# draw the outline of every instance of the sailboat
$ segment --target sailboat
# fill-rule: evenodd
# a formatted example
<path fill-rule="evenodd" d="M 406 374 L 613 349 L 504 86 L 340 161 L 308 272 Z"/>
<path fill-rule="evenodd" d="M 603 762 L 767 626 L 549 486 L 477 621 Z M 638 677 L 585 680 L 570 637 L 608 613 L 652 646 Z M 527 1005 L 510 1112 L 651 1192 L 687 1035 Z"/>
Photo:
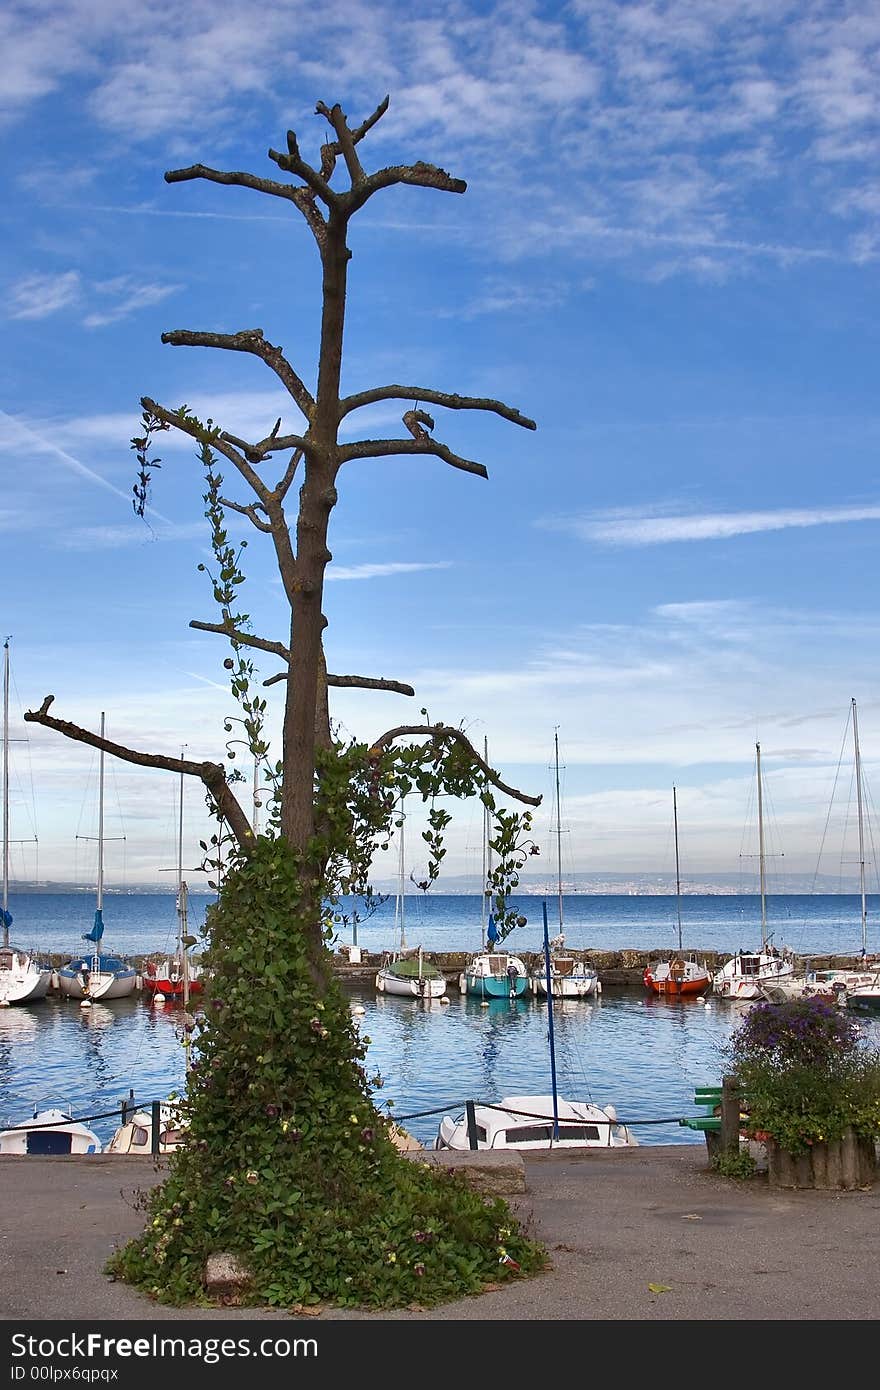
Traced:
<path fill-rule="evenodd" d="M 52 972 L 50 967 L 38 961 L 29 953 L 10 945 L 10 931 L 14 918 L 9 910 L 9 859 L 10 837 L 9 791 L 9 638 L 4 643 L 3 681 L 3 750 L 2 797 L 3 806 L 2 899 L 0 917 L 2 921 L 3 943 L 0 949 L 0 1007 L 35 1002 L 45 998 L 50 984 Z"/>
<path fill-rule="evenodd" d="M 490 895 L 486 886 L 491 868 L 490 827 L 489 809 L 484 805 L 482 860 L 483 888 L 481 899 L 481 939 L 484 945 L 480 952 L 469 959 L 464 970 L 459 977 L 459 988 L 463 994 L 475 995 L 485 1000 L 496 998 L 512 999 L 525 995 L 530 987 L 527 969 L 522 959 L 505 951 L 495 951 L 498 933 L 490 905 Z M 487 743 L 484 739 L 484 761 L 488 762 Z"/>
<path fill-rule="evenodd" d="M 678 953 L 667 960 L 648 964 L 644 973 L 644 984 L 652 993 L 682 997 L 702 995 L 711 982 L 712 977 L 706 965 L 684 956 L 682 942 L 681 886 L 676 789 L 673 785 L 673 808 L 676 878 L 676 893 L 678 940 Z"/>
<path fill-rule="evenodd" d="M 549 971 L 550 987 L 554 996 L 566 998 L 586 998 L 602 992 L 597 971 L 565 951 L 563 907 L 561 839 L 562 834 L 561 821 L 558 732 L 554 732 L 556 809 L 557 885 L 558 920 L 559 932 L 549 943 Z M 532 971 L 530 981 L 533 994 L 546 996 L 548 992 L 548 970 L 546 963 Z"/>
<path fill-rule="evenodd" d="M 82 937 L 94 947 L 90 958 L 84 954 L 69 961 L 57 974 L 61 993 L 66 997 L 86 1002 L 111 1000 L 129 996 L 135 988 L 137 975 L 133 966 L 126 959 L 101 951 L 101 943 L 104 933 L 103 910 L 104 869 L 103 862 L 104 834 L 104 751 L 102 746 L 99 753 L 98 865 L 97 876 L 96 909 L 92 930 Z M 102 711 L 100 723 L 101 740 L 105 739 L 105 715 Z"/>
<path fill-rule="evenodd" d="M 184 775 L 181 771 L 179 794 L 177 884 L 176 910 L 178 919 L 177 948 L 174 955 L 158 962 L 152 961 L 147 962 L 143 978 L 144 989 L 157 1002 L 169 999 L 181 1002 L 185 1009 L 188 1005 L 190 996 L 201 992 L 203 987 L 199 967 L 189 956 L 187 915 L 188 907 L 188 886 L 183 876 Z"/>
<path fill-rule="evenodd" d="M 824 995 L 853 1008 L 879 1007 L 874 1001 L 880 998 L 880 971 L 876 962 L 872 965 L 868 956 L 868 949 L 864 806 L 864 788 L 859 741 L 857 704 L 853 697 L 851 704 L 854 770 L 858 827 L 861 916 L 861 953 L 862 968 L 854 970 L 838 969 L 812 970 L 762 989 L 763 996 L 771 1002 L 781 1002 L 787 999 Z"/>
<path fill-rule="evenodd" d="M 434 1150 L 494 1150 L 511 1149 L 526 1152 L 550 1149 L 574 1149 L 634 1146 L 639 1143 L 630 1129 L 619 1121 L 614 1105 L 599 1106 L 591 1101 L 567 1101 L 558 1095 L 553 1017 L 554 1003 L 552 990 L 547 998 L 551 1089 L 550 1095 L 515 1095 L 503 1097 L 497 1104 L 468 1104 L 468 1113 L 455 1117 L 447 1115 L 441 1119 L 433 1146 Z M 545 972 L 551 973 L 546 901 L 543 905 Z"/>
<path fill-rule="evenodd" d="M 767 932 L 765 848 L 763 816 L 763 790 L 760 743 L 756 743 L 756 759 L 761 919 L 761 950 L 751 951 L 739 951 L 715 972 L 712 984 L 713 993 L 719 997 L 740 1000 L 751 1000 L 761 998 L 763 988 L 791 977 L 794 972 L 793 963 L 772 946 Z"/>
<path fill-rule="evenodd" d="M 404 811 L 401 803 L 399 834 L 399 884 L 395 907 L 395 932 L 399 937 L 398 948 L 392 953 L 386 953 L 375 979 L 376 989 L 381 993 L 421 999 L 438 999 L 446 996 L 446 979 L 434 963 L 425 959 L 422 947 L 408 948 L 405 931 L 405 862 Z"/>

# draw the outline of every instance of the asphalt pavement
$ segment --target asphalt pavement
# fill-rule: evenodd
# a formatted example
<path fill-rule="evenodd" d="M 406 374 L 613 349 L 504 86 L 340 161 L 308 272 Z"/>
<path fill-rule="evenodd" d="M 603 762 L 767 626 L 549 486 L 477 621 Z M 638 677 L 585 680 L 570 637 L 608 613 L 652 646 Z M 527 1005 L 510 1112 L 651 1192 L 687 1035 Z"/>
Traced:
<path fill-rule="evenodd" d="M 324 1308 L 321 1320 L 629 1320 L 648 1321 L 707 1320 L 876 1320 L 880 1314 L 880 1186 L 852 1192 L 770 1189 L 765 1176 L 746 1181 L 724 1179 L 710 1170 L 703 1145 L 648 1146 L 529 1157 L 525 1162 L 527 1192 L 507 1198 L 531 1231 L 550 1251 L 548 1271 L 483 1294 L 425 1310 L 370 1311 Z M 290 1311 L 279 1309 L 166 1307 L 102 1273 L 108 1255 L 143 1227 L 136 1195 L 162 1179 L 152 1159 L 99 1155 L 76 1158 L 0 1157 L 4 1213 L 0 1238 L 0 1318 L 7 1320 L 218 1320 L 291 1319 Z"/>

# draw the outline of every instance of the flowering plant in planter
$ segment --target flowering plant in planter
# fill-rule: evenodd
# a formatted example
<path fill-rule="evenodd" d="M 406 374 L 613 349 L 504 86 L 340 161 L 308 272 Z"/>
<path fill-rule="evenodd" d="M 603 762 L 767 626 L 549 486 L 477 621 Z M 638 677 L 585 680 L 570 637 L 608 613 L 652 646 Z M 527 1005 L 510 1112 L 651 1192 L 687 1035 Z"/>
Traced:
<path fill-rule="evenodd" d="M 748 1109 L 750 1136 L 764 1142 L 771 1140 L 794 1157 L 821 1143 L 834 1144 L 850 1132 L 859 1140 L 875 1142 L 880 1136 L 880 1050 L 867 1044 L 855 1022 L 830 1000 L 816 997 L 755 1005 L 732 1036 L 725 1052 Z"/>

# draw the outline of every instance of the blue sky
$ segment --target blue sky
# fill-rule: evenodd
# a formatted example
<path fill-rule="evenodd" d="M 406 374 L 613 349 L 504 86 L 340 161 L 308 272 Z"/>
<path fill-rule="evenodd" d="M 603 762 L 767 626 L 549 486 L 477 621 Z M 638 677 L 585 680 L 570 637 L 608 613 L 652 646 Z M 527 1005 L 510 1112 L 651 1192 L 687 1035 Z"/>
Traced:
<path fill-rule="evenodd" d="M 536 434 L 491 417 L 435 410 L 436 437 L 489 467 L 488 483 L 431 460 L 355 461 L 341 475 L 326 601 L 330 669 L 411 681 L 418 698 L 338 691 L 333 707 L 344 728 L 366 739 L 428 707 L 431 718 L 463 723 L 512 782 L 550 798 L 554 727 L 560 729 L 569 866 L 580 871 L 670 871 L 671 786 L 677 783 L 685 872 L 736 872 L 760 739 L 771 806 L 789 868 L 816 869 L 851 697 L 857 698 L 867 782 L 880 759 L 876 553 L 879 513 L 877 380 L 879 14 L 870 0 L 528 4 L 444 3 L 411 6 L 365 1 L 119 5 L 108 0 L 11 1 L 0 20 L 4 264 L 0 522 L 5 558 L 0 627 L 13 635 L 14 717 L 52 691 L 58 715 L 95 726 L 103 708 L 110 736 L 151 750 L 223 756 L 222 642 L 188 630 L 189 618 L 215 619 L 199 561 L 207 556 L 199 468 L 187 443 L 163 438 L 149 531 L 129 507 L 140 395 L 191 406 L 242 437 L 262 438 L 280 413 L 293 431 L 298 417 L 260 361 L 160 344 L 164 329 L 263 330 L 313 384 L 318 327 L 318 263 L 308 229 L 293 209 L 245 190 L 163 182 L 163 171 L 195 162 L 277 176 L 266 155 L 292 126 L 312 159 L 327 128 L 313 108 L 320 99 L 361 121 L 388 92 L 391 108 L 361 148 L 368 167 L 425 159 L 468 181 L 464 197 L 405 188 L 377 196 L 353 222 L 344 386 L 351 391 L 395 380 L 505 400 L 538 421 Z M 76 834 L 88 820 L 92 753 L 34 727 L 12 751 L 14 834 L 38 824 L 41 877 L 86 874 Z M 173 850 L 175 778 L 117 766 L 112 779 L 126 828 L 126 882 L 153 881 Z M 251 530 L 247 606 L 260 633 L 284 639 L 282 602 L 269 555 Z M 449 842 L 452 873 L 479 869 L 479 815 L 469 808 Z M 396 410 L 380 406 L 357 426 L 395 434 Z M 192 788 L 187 824 L 199 825 L 199 792 Z M 536 838 L 549 845 L 546 808 Z"/>

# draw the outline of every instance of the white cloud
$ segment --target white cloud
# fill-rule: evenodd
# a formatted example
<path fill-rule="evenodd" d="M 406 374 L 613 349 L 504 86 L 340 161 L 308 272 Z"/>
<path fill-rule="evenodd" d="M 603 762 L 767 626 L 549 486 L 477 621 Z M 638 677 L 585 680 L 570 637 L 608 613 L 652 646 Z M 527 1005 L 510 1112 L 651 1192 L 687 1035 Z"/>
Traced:
<path fill-rule="evenodd" d="M 349 566 L 335 565 L 328 569 L 326 575 L 327 581 L 362 580 L 428 570 L 434 570 L 450 568 L 452 562 L 441 561 L 439 562 L 401 562 L 367 563 Z"/>
<path fill-rule="evenodd" d="M 140 519 L 133 516 L 129 525 L 90 526 L 71 529 L 58 534 L 55 539 L 62 548 L 86 551 L 115 549 L 172 541 L 191 541 L 195 539 L 208 540 L 207 522 L 147 525 Z"/>
<path fill-rule="evenodd" d="M 763 511 L 674 515 L 657 515 L 635 511 L 598 513 L 577 518 L 541 522 L 554 529 L 569 531 L 582 539 L 610 545 L 640 546 L 680 542 L 726 539 L 741 535 L 853 522 L 880 520 L 880 504 L 842 507 L 795 508 Z"/>
<path fill-rule="evenodd" d="M 58 275 L 36 273 L 26 276 L 10 288 L 7 293 L 7 317 L 17 320 L 33 320 L 45 318 L 77 302 L 81 294 L 81 281 L 79 273 L 74 270 Z"/>
<path fill-rule="evenodd" d="M 111 301 L 107 308 L 87 315 L 83 322 L 86 328 L 102 327 L 115 322 L 141 309 L 161 302 L 182 287 L 174 284 L 141 283 L 132 276 L 120 276 L 108 281 L 96 283 L 95 288 L 98 295 Z"/>

